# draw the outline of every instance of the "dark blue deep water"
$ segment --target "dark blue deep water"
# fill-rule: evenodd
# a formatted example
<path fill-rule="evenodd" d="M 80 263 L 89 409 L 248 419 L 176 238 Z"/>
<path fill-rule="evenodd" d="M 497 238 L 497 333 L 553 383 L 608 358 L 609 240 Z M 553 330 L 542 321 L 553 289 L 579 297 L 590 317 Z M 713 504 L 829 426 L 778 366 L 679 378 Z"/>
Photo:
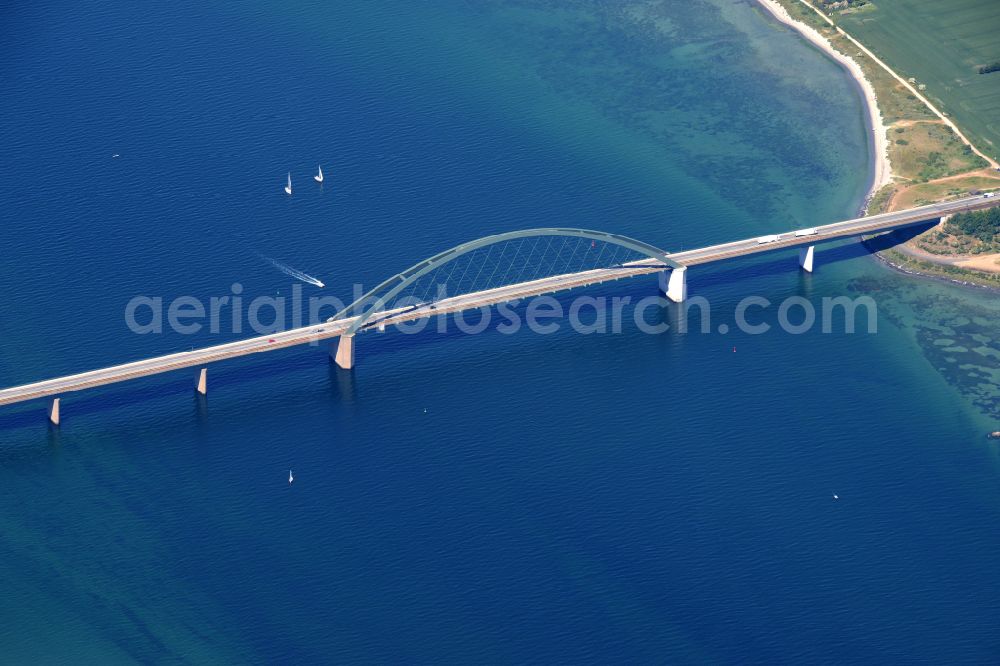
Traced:
<path fill-rule="evenodd" d="M 208 399 L 196 400 L 188 371 L 64 397 L 62 428 L 46 428 L 43 402 L 0 408 L 0 659 L 6 663 L 349 662 L 995 663 L 1000 654 L 1000 455 L 982 435 L 997 426 L 1000 343 L 996 296 L 894 274 L 851 244 L 819 252 L 817 274 L 801 275 L 789 253 L 691 271 L 691 293 L 705 296 L 725 320 L 742 297 L 872 295 L 879 305 L 878 334 L 644 334 L 629 324 L 617 335 L 372 334 L 359 337 L 355 372 L 334 369 L 323 348 L 305 347 L 212 366 Z M 134 335 L 122 316 L 131 297 L 224 296 L 239 282 L 247 296 L 289 294 L 293 281 L 259 258 L 270 255 L 317 276 L 341 299 L 457 242 L 512 229 L 569 225 L 622 233 L 674 250 L 837 220 L 857 213 L 869 178 L 861 101 L 846 74 L 747 1 L 607 2 L 510 0 L 346 3 L 254 1 L 215 9 L 201 3 L 55 2 L 8 6 L 0 23 L 0 294 L 0 385 L 7 386 L 245 336 L 246 332 Z M 596 288 L 591 294 L 642 297 L 656 292 L 652 277 Z M 328 178 L 322 189 L 308 178 L 320 162 Z M 293 197 L 280 192 L 288 170 L 296 181 Z"/>

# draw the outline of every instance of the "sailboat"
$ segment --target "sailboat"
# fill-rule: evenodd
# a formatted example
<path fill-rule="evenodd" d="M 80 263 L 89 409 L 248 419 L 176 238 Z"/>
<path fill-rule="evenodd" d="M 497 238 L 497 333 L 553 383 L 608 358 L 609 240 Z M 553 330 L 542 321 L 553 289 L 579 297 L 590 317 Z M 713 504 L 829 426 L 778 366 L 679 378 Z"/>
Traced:
<path fill-rule="evenodd" d="M 288 480 L 289 484 L 292 484 L 294 480 L 293 473 L 292 475 L 292 470 L 289 470 L 289 475 Z"/>
<path fill-rule="evenodd" d="M 318 168 L 318 173 L 314 178 L 317 182 L 322 183 L 324 178 L 323 175 L 322 170 L 320 165 Z"/>
<path fill-rule="evenodd" d="M 289 195 L 293 194 L 292 193 L 292 186 L 291 181 L 290 174 L 289 172 L 288 177 L 287 184 L 284 189 L 285 193 Z"/>

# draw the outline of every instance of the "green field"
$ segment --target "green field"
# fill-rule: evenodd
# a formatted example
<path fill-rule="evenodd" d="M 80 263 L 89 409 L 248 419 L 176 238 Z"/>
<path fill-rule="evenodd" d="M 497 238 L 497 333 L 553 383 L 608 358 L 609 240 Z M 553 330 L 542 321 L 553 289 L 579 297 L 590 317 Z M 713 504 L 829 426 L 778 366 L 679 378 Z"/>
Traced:
<path fill-rule="evenodd" d="M 830 18 L 870 49 L 904 78 L 914 77 L 918 83 L 927 84 L 923 92 L 940 110 L 950 116 L 978 148 L 995 159 L 1000 159 L 1000 71 L 978 74 L 978 67 L 1000 61 L 1000 0 L 875 0 L 863 9 L 834 12 Z"/>
<path fill-rule="evenodd" d="M 987 162 L 973 153 L 969 147 L 962 143 L 951 129 L 940 123 L 924 122 L 905 127 L 898 127 L 890 132 L 889 156 L 895 174 L 916 182 L 923 182 L 987 167 Z"/>

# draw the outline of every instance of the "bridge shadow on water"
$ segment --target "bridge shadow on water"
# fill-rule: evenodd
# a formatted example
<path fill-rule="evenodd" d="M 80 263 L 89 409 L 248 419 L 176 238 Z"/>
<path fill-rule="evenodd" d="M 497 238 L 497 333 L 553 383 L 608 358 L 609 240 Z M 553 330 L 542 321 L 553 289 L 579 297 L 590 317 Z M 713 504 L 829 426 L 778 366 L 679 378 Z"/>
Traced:
<path fill-rule="evenodd" d="M 209 364 L 209 394 L 221 388 L 248 384 L 260 379 L 270 379 L 327 366 L 328 389 L 333 400 L 354 402 L 356 389 L 354 372 L 341 370 L 330 360 L 327 341 L 318 345 L 269 353 L 268 357 L 235 359 L 225 364 Z M 137 407 L 188 393 L 192 396 L 194 416 L 201 422 L 207 419 L 209 397 L 198 395 L 194 389 L 198 367 L 168 372 L 169 380 L 157 376 L 145 377 L 110 387 L 103 387 L 61 395 L 64 419 L 97 414 Z M 767 258 L 754 261 L 737 261 L 733 268 L 692 267 L 691 281 L 695 289 L 743 281 L 765 276 L 799 271 L 795 249 L 780 248 Z M 363 364 L 365 356 L 447 343 L 452 340 L 469 336 L 449 320 L 444 332 L 439 332 L 435 318 L 420 333 L 410 334 L 368 332 L 358 337 L 358 362 Z M 818 267 L 864 257 L 904 242 L 938 224 L 935 219 L 922 224 L 883 234 L 866 241 L 850 239 L 826 249 L 817 248 L 816 259 Z M 0 432 L 46 425 L 50 398 L 28 402 L 0 412 Z M 631 277 L 632 287 L 619 282 L 587 287 L 586 294 L 596 296 L 630 295 L 635 299 L 654 293 L 653 289 Z M 579 289 L 554 295 L 564 307 L 583 290 Z M 471 327 L 480 320 L 478 314 L 466 317 Z M 523 318 L 524 303 L 513 309 Z M 58 437 L 58 429 L 50 426 L 54 436 Z M 498 323 L 495 311 L 491 327 Z M 377 345 L 372 343 L 384 335 Z"/>
<path fill-rule="evenodd" d="M 139 407 L 167 399 L 175 399 L 186 394 L 191 396 L 193 413 L 200 423 L 207 419 L 209 402 L 213 391 L 231 386 L 245 385 L 260 379 L 271 379 L 321 367 L 325 363 L 333 365 L 329 360 L 328 343 L 280 352 L 272 359 L 235 359 L 226 364 L 209 364 L 208 396 L 199 395 L 195 389 L 198 367 L 173 371 L 163 376 L 155 375 L 132 380 L 116 385 L 60 394 L 64 422 L 80 417 Z M 48 424 L 47 413 L 52 398 L 43 398 L 6 408 L 0 415 L 0 432 Z M 335 373 L 331 372 L 332 393 L 346 398 L 353 390 L 350 383 L 345 390 L 342 379 L 334 385 Z M 52 430 L 59 429 L 49 424 Z"/>
<path fill-rule="evenodd" d="M 691 266 L 688 284 L 694 286 L 692 295 L 697 295 L 698 288 L 708 288 L 715 285 L 732 284 L 757 278 L 779 274 L 802 273 L 797 261 L 798 248 L 776 248 L 771 252 L 766 252 L 744 260 L 734 259 L 732 267 L 704 266 Z M 815 260 L 818 268 L 829 265 L 865 257 L 907 241 L 935 226 L 939 222 L 936 218 L 916 225 L 882 234 L 864 241 L 858 238 L 850 238 L 834 243 L 817 246 Z M 454 338 L 468 337 L 451 322 L 443 333 L 438 332 L 434 323 L 428 324 L 423 332 L 407 335 L 389 334 L 381 345 L 386 350 L 402 350 L 431 344 L 430 339 L 438 340 L 443 343 Z M 633 296 L 633 301 L 656 292 L 655 288 L 641 283 L 642 279 L 655 280 L 655 274 L 630 278 L 624 283 L 611 282 L 584 288 L 589 296 Z M 371 335 L 386 335 L 372 331 L 358 338 L 358 358 L 362 359 L 373 346 L 365 343 Z M 575 290 L 554 294 L 566 310 L 572 299 L 584 290 Z M 469 325 L 474 326 L 479 320 L 479 315 L 468 315 Z M 524 317 L 523 303 L 513 310 Z"/>
<path fill-rule="evenodd" d="M 800 271 L 796 258 L 798 250 L 794 248 L 776 248 L 772 253 L 768 253 L 766 258 L 755 261 L 735 262 L 739 264 L 732 267 L 720 268 L 704 267 L 692 266 L 690 270 L 689 283 L 704 286 L 733 283 L 758 277 Z M 935 219 L 917 225 L 883 234 L 864 241 L 857 238 L 847 239 L 839 244 L 826 247 L 820 245 L 816 247 L 815 261 L 818 271 L 823 266 L 865 257 L 905 242 L 935 226 L 939 220 Z"/>
<path fill-rule="evenodd" d="M 906 242 L 936 226 L 939 222 L 938 217 L 906 228 L 895 230 L 891 232 L 877 236 L 863 243 L 870 249 L 872 253 L 890 248 L 896 245 Z"/>

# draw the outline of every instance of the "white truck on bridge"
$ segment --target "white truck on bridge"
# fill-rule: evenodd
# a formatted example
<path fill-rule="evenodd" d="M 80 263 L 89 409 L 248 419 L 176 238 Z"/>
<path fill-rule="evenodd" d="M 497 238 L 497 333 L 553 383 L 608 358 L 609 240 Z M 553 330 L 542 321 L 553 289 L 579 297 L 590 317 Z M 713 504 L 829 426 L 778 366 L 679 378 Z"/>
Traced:
<path fill-rule="evenodd" d="M 739 240 L 703 248 L 666 254 L 652 246 L 643 246 L 655 255 L 636 262 L 561 274 L 453 296 L 431 304 L 380 311 L 372 324 L 387 326 L 428 316 L 461 311 L 541 294 L 567 290 L 586 285 L 653 273 L 659 274 L 662 288 L 670 300 L 680 302 L 686 299 L 686 273 L 690 267 L 771 251 L 762 245 L 779 242 L 789 247 L 800 246 L 800 266 L 811 272 L 814 247 L 817 242 L 886 231 L 926 222 L 944 215 L 1000 207 L 1000 197 L 985 197 L 980 193 L 967 198 L 927 205 L 912 209 L 847 220 L 800 231 Z M 317 329 L 314 324 L 267 335 L 122 364 L 106 368 L 0 389 L 0 406 L 51 397 L 49 420 L 56 425 L 60 420 L 59 395 L 161 373 L 205 365 L 218 361 L 340 337 L 334 361 L 342 368 L 349 369 L 354 365 L 354 327 L 359 332 L 367 328 L 369 318 L 359 314 L 332 319 Z M 475 241 L 476 247 L 485 247 L 523 234 L 586 237 L 604 233 L 573 229 L 543 229 L 500 234 Z M 206 373 L 201 371 L 196 388 L 203 395 L 207 389 Z M 386 290 L 398 285 L 401 274 L 385 282 Z M 669 280 L 664 279 L 668 264 L 672 268 Z M 598 238 L 620 239 L 610 233 Z M 633 246 L 642 246 L 638 241 L 627 240 Z M 454 249 L 437 257 L 448 256 Z"/>

